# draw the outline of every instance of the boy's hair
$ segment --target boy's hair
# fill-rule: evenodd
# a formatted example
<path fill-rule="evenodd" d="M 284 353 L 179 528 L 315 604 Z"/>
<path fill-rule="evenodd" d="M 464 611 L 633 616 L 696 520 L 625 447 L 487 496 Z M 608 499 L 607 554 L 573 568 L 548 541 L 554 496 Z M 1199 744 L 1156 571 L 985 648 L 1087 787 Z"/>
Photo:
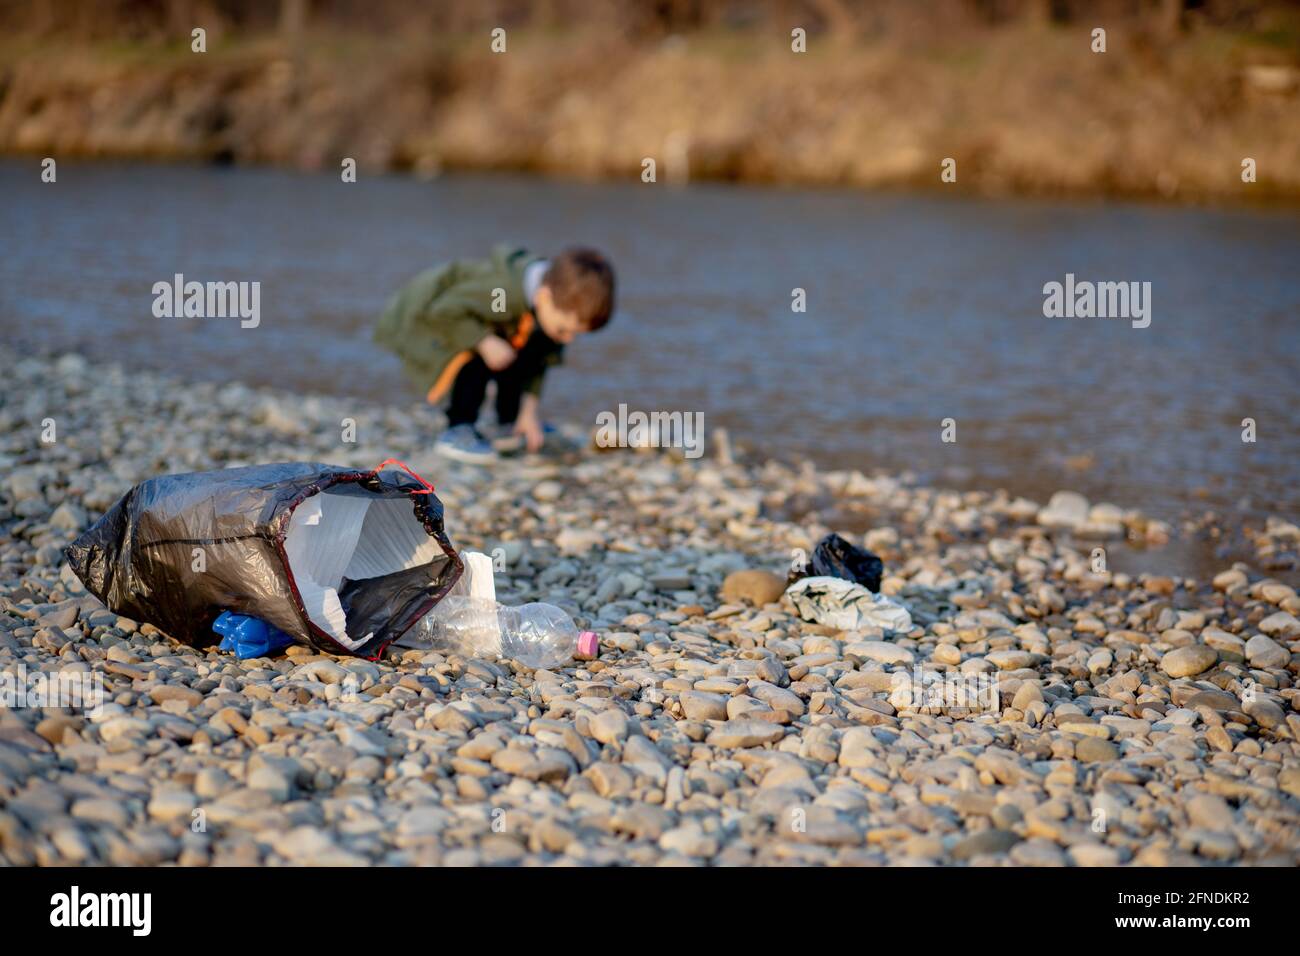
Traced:
<path fill-rule="evenodd" d="M 551 259 L 542 283 L 549 288 L 557 306 L 566 311 L 575 311 L 583 322 L 587 331 L 594 331 L 604 326 L 613 313 L 615 280 L 612 267 L 600 253 L 590 248 L 575 247 L 563 251 Z"/>

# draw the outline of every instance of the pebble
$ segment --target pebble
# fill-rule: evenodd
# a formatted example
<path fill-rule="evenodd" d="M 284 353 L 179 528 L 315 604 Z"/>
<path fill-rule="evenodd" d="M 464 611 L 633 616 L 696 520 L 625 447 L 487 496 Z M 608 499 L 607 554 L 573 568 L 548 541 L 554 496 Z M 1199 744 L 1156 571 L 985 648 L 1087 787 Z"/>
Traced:
<path fill-rule="evenodd" d="M 1290 652 L 1263 634 L 1256 634 L 1245 643 L 1245 655 L 1251 666 L 1264 669 L 1277 668 L 1285 668 L 1290 662 Z"/>
<path fill-rule="evenodd" d="M 1119 749 L 1111 742 L 1092 736 L 1085 736 L 1075 744 L 1075 758 L 1082 763 L 1104 762 L 1116 760 L 1119 756 Z"/>
<path fill-rule="evenodd" d="M 661 786 L 666 784 L 668 772 L 672 764 L 659 749 L 645 737 L 636 736 L 628 738 L 623 749 L 623 764 L 650 778 Z"/>
<path fill-rule="evenodd" d="M 191 813 L 197 805 L 197 801 L 194 795 L 187 791 L 175 790 L 156 793 L 148 804 L 148 813 L 152 818 L 165 822 L 169 822 L 184 819 L 188 822 Z"/>
<path fill-rule="evenodd" d="M 340 743 L 362 756 L 383 757 L 387 755 L 387 744 L 375 734 L 346 724 L 336 731 Z"/>
<path fill-rule="evenodd" d="M 6 485 L 11 499 L 15 502 L 20 502 L 40 499 L 43 492 L 43 481 L 40 475 L 35 469 L 27 468 L 16 468 L 10 471 Z"/>
<path fill-rule="evenodd" d="M 728 698 L 720 694 L 697 691 L 683 691 L 679 697 L 683 711 L 687 718 L 694 720 L 727 720 L 727 704 Z"/>
<path fill-rule="evenodd" d="M 755 747 L 775 743 L 783 737 L 785 732 L 779 725 L 763 721 L 748 719 L 729 720 L 709 733 L 706 743 L 711 746 L 729 749 Z"/>
<path fill-rule="evenodd" d="M 1261 697 L 1243 704 L 1242 710 L 1263 728 L 1271 730 L 1280 726 L 1285 721 L 1285 713 L 1279 705 L 1266 698 Z"/>
<path fill-rule="evenodd" d="M 44 718 L 36 725 L 34 729 L 36 734 L 51 744 L 62 744 L 69 732 L 75 733 L 80 729 L 84 722 L 81 718 L 59 714 Z"/>
<path fill-rule="evenodd" d="M 768 571 L 755 569 L 733 571 L 724 580 L 721 592 L 724 601 L 761 606 L 779 601 L 785 589 L 786 584 L 785 580 Z"/>
<path fill-rule="evenodd" d="M 308 662 L 293 669 L 290 674 L 290 678 L 296 680 L 306 680 L 329 684 L 339 684 L 348 678 L 349 671 L 335 662 L 322 659 Z"/>
<path fill-rule="evenodd" d="M 87 525 L 87 518 L 85 510 L 70 502 L 64 502 L 52 512 L 49 518 L 49 524 L 53 527 L 68 531 L 79 531 Z"/>
<path fill-rule="evenodd" d="M 292 787 L 291 782 L 283 772 L 271 766 L 264 765 L 254 770 L 248 775 L 247 783 L 250 788 L 267 792 L 271 794 L 276 801 L 281 802 L 289 798 Z"/>
<path fill-rule="evenodd" d="M 1085 867 L 1112 867 L 1121 864 L 1121 855 L 1117 848 L 1098 843 L 1084 842 L 1074 844 L 1068 848 L 1067 853 L 1071 860 L 1076 866 Z"/>
<path fill-rule="evenodd" d="M 1258 623 L 1258 629 L 1266 635 L 1291 637 L 1300 634 L 1300 621 L 1293 615 L 1284 611 L 1280 611 L 1266 617 Z"/>
<path fill-rule="evenodd" d="M 1239 657 L 1245 654 L 1245 643 L 1242 638 L 1217 628 L 1207 627 L 1202 632 L 1201 636 L 1204 643 L 1223 654 L 1234 654 Z"/>
<path fill-rule="evenodd" d="M 194 793 L 201 799 L 214 799 L 232 788 L 234 783 L 229 774 L 223 769 L 219 767 L 205 767 L 196 774 L 194 784 Z"/>
<path fill-rule="evenodd" d="M 1190 645 L 1169 651 L 1162 658 L 1160 664 L 1165 673 L 1174 678 L 1195 676 L 1213 667 L 1217 660 L 1217 654 L 1214 649 L 1203 645 Z"/>
<path fill-rule="evenodd" d="M 316 859 L 335 850 L 335 846 L 329 834 L 317 827 L 307 826 L 299 826 L 279 836 L 273 841 L 272 846 L 276 853 L 290 860 L 301 862 L 308 859 Z"/>
<path fill-rule="evenodd" d="M 199 706 L 204 698 L 202 694 L 192 688 L 179 685 L 162 684 L 149 689 L 149 695 L 156 703 L 163 703 L 169 701 L 176 701 L 184 704 L 186 709 L 191 709 Z"/>
<path fill-rule="evenodd" d="M 1017 689 L 1012 700 L 1012 707 L 1023 712 L 1033 703 L 1043 701 L 1042 691 L 1038 685 L 1025 680 Z"/>
<path fill-rule="evenodd" d="M 714 856 L 718 852 L 719 846 L 717 839 L 705 833 L 699 823 L 692 823 L 666 831 L 660 837 L 658 842 L 661 849 L 667 852 L 680 854 L 689 857 L 706 858 Z"/>
<path fill-rule="evenodd" d="M 1098 674 L 1106 672 L 1112 665 L 1114 658 L 1112 653 L 1107 648 L 1096 652 L 1088 657 L 1086 663 L 1089 673 Z"/>
<path fill-rule="evenodd" d="M 1278 785 L 1280 789 L 1294 797 L 1300 797 L 1300 767 L 1288 767 L 1282 769 L 1278 775 Z"/>
<path fill-rule="evenodd" d="M 886 641 L 855 641 L 844 645 L 843 654 L 847 657 L 859 657 L 885 664 L 911 664 L 915 659 L 915 654 L 907 649 Z"/>
<path fill-rule="evenodd" d="M 51 834 L 50 839 L 55 848 L 64 859 L 72 863 L 84 863 L 94 857 L 94 851 L 90 843 L 81 831 L 73 827 L 61 827 Z"/>
<path fill-rule="evenodd" d="M 956 861 L 966 861 L 980 856 L 1005 854 L 1020 842 L 1021 838 L 1011 831 L 999 829 L 987 829 L 963 838 L 952 847 L 949 855 Z"/>
<path fill-rule="evenodd" d="M 1014 670 L 1027 668 L 1031 666 L 1034 660 L 1033 655 L 1025 651 L 1004 650 L 1002 651 L 995 651 L 985 655 L 985 660 L 1001 670 Z"/>
<path fill-rule="evenodd" d="M 880 745 L 869 727 L 851 727 L 845 731 L 840 740 L 838 756 L 838 763 L 845 768 L 861 768 L 874 766 L 880 761 L 875 752 Z"/>
<path fill-rule="evenodd" d="M 1049 528 L 1075 529 L 1087 521 L 1090 508 L 1087 498 L 1073 491 L 1058 491 L 1052 495 L 1047 506 L 1038 512 L 1037 520 L 1040 525 Z"/>
<path fill-rule="evenodd" d="M 1185 803 L 1187 814 L 1193 825 L 1215 830 L 1230 830 L 1235 822 L 1232 810 L 1221 796 L 1209 794 L 1198 794 L 1189 798 Z"/>
<path fill-rule="evenodd" d="M 104 742 L 111 742 L 122 738 L 143 736 L 151 729 L 148 721 L 137 718 L 123 716 L 107 720 L 99 725 L 99 733 Z"/>
<path fill-rule="evenodd" d="M 1213 587 L 1219 590 L 1226 591 L 1247 586 L 1248 580 L 1246 573 L 1239 569 L 1235 568 L 1221 572 L 1213 577 L 1212 581 Z"/>
<path fill-rule="evenodd" d="M 801 716 L 805 713 L 806 707 L 798 695 L 789 690 L 779 687 L 767 682 L 759 680 L 750 683 L 750 692 L 755 698 L 775 711 L 784 711 L 795 717 Z"/>
<path fill-rule="evenodd" d="M 43 628 L 56 628 L 60 630 L 70 628 L 75 624 L 78 618 L 79 610 L 76 602 L 70 601 L 61 604 L 49 606 L 49 609 L 42 612 L 38 619 Z"/>
<path fill-rule="evenodd" d="M 544 480 L 535 485 L 532 490 L 533 497 L 540 502 L 553 502 L 559 500 L 563 494 L 563 487 L 558 481 L 550 480 Z"/>
<path fill-rule="evenodd" d="M 589 723 L 592 736 L 602 743 L 608 744 L 617 743 L 627 739 L 629 731 L 629 723 L 627 717 L 620 709 L 610 709 L 601 712 L 593 717 Z"/>
<path fill-rule="evenodd" d="M 86 798 L 75 801 L 69 812 L 72 818 L 106 825 L 120 830 L 128 827 L 131 821 L 131 814 L 120 800 L 101 798 Z"/>
<path fill-rule="evenodd" d="M 691 588 L 694 582 L 691 575 L 685 569 L 662 569 L 649 575 L 648 580 L 652 587 L 660 591 L 676 591 Z"/>

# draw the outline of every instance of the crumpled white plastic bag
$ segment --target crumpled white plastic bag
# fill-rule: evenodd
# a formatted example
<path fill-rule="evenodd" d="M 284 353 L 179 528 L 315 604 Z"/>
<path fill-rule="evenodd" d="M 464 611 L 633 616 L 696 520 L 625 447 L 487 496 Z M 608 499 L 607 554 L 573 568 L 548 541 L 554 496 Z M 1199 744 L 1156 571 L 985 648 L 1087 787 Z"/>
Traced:
<path fill-rule="evenodd" d="M 874 594 L 862 585 L 844 579 L 827 576 L 813 576 L 800 579 L 789 586 L 786 592 L 802 619 L 841 630 L 857 630 L 874 627 L 905 633 L 913 627 L 909 609 L 901 602 L 882 594 Z"/>

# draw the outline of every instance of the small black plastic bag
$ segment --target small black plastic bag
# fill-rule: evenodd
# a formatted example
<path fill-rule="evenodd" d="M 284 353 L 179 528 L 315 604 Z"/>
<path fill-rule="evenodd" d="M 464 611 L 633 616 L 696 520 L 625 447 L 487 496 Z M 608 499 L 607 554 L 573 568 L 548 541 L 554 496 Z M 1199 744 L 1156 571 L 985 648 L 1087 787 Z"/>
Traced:
<path fill-rule="evenodd" d="M 114 612 L 156 626 L 174 638 L 200 647 L 216 641 L 212 623 L 223 610 L 257 617 L 302 642 L 330 653 L 375 657 L 442 599 L 463 573 L 463 564 L 444 531 L 442 504 L 427 483 L 383 470 L 389 461 L 367 472 L 317 463 L 283 463 L 156 477 L 136 485 L 65 551 L 72 568 L 84 585 Z"/>
<path fill-rule="evenodd" d="M 864 549 L 856 547 L 836 533 L 827 534 L 816 546 L 810 560 L 803 568 L 790 571 L 789 583 L 811 576 L 826 576 L 839 578 L 857 583 L 874 593 L 879 592 L 883 570 L 883 562 L 878 556 Z"/>

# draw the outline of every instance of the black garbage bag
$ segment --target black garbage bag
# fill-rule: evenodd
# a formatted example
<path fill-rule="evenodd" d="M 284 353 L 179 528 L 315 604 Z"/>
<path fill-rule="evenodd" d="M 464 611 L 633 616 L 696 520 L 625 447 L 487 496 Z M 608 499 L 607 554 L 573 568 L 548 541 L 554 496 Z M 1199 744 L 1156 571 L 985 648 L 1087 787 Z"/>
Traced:
<path fill-rule="evenodd" d="M 317 463 L 283 463 L 156 477 L 136 485 L 65 551 L 72 568 L 84 585 L 114 612 L 157 627 L 178 640 L 201 647 L 215 641 L 212 622 L 224 609 L 259 618 L 304 643 L 330 653 L 376 657 L 446 595 L 463 573 L 463 564 L 444 531 L 442 503 L 419 476 L 382 471 L 389 461 L 367 472 Z"/>
<path fill-rule="evenodd" d="M 804 567 L 791 570 L 788 576 L 788 585 L 808 576 L 826 576 L 839 578 L 857 583 L 874 593 L 879 592 L 883 570 L 883 562 L 877 555 L 853 545 L 838 534 L 830 533 L 817 544 L 809 561 Z"/>

